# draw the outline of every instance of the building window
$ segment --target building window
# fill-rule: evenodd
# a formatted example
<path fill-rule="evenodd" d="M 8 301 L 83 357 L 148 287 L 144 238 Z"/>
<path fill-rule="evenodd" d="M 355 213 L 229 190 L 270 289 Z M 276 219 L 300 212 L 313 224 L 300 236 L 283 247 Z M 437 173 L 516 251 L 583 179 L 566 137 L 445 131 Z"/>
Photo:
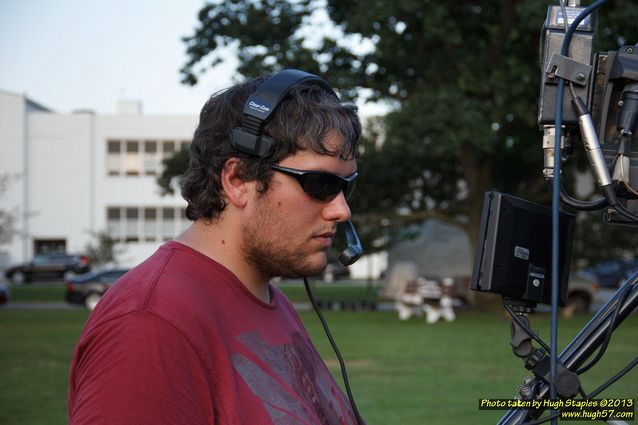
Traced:
<path fill-rule="evenodd" d="M 156 176 L 160 167 L 157 149 L 157 141 L 144 141 L 144 174 L 148 176 Z"/>
<path fill-rule="evenodd" d="M 110 236 L 118 241 L 120 239 L 121 231 L 121 209 L 118 207 L 107 207 L 107 231 Z"/>
<path fill-rule="evenodd" d="M 175 221 L 175 208 L 168 208 L 164 207 L 162 210 L 162 230 L 161 232 L 163 240 L 168 240 L 172 238 L 176 234 Z"/>
<path fill-rule="evenodd" d="M 126 208 L 125 211 L 126 216 L 125 229 L 125 242 L 135 242 L 139 240 L 139 208 Z"/>
<path fill-rule="evenodd" d="M 117 140 L 109 139 L 106 144 L 107 155 L 106 158 L 106 170 L 108 176 L 156 176 L 161 174 L 163 166 L 163 160 L 171 157 L 180 149 L 188 149 L 191 142 L 187 140 L 176 141 L 172 140 Z"/>
<path fill-rule="evenodd" d="M 125 171 L 126 176 L 135 176 L 140 174 L 140 165 L 139 142 L 137 141 L 126 141 Z"/>
<path fill-rule="evenodd" d="M 183 216 L 186 209 L 182 207 L 128 206 L 124 207 L 110 206 L 106 208 L 107 222 L 107 227 L 109 235 L 117 241 L 124 242 L 151 242 L 171 240 L 184 229 L 188 222 Z"/>
<path fill-rule="evenodd" d="M 143 224 L 144 232 L 144 241 L 151 242 L 157 239 L 157 208 L 144 208 L 144 220 Z"/>
<path fill-rule="evenodd" d="M 107 174 L 110 176 L 116 176 L 120 175 L 121 163 L 121 145 L 120 141 L 113 140 L 109 140 L 107 143 Z"/>

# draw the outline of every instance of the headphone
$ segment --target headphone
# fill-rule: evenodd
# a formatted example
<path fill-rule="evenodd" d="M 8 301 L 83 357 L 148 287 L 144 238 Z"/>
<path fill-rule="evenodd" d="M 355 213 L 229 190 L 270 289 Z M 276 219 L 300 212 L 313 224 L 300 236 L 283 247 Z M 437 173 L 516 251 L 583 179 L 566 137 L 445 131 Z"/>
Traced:
<path fill-rule="evenodd" d="M 233 129 L 230 136 L 231 144 L 236 150 L 256 156 L 263 157 L 269 154 L 274 147 L 275 141 L 271 138 L 262 134 L 263 127 L 271 120 L 279 104 L 290 92 L 293 86 L 300 83 L 319 86 L 329 92 L 338 100 L 337 95 L 325 80 L 315 75 L 295 69 L 286 69 L 265 80 L 248 99 L 244 106 L 244 117 L 241 126 Z"/>
<path fill-rule="evenodd" d="M 235 128 L 231 131 L 230 138 L 231 145 L 235 150 L 262 158 L 266 156 L 274 149 L 275 141 L 262 133 L 264 127 L 273 117 L 278 105 L 290 92 L 293 86 L 301 83 L 318 86 L 332 94 L 338 102 L 339 99 L 337 95 L 325 80 L 315 75 L 296 69 L 285 69 L 265 80 L 247 100 L 244 106 L 244 116 L 241 126 Z M 346 221 L 345 228 L 348 248 L 339 255 L 340 261 L 347 267 L 359 259 L 363 251 L 359 238 L 351 221 Z"/>

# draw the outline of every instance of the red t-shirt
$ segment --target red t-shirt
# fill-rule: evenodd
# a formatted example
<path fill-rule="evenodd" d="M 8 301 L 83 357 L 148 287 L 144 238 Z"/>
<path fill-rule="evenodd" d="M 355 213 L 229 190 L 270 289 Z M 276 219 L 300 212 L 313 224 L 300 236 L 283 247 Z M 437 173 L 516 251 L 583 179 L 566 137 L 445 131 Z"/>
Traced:
<path fill-rule="evenodd" d="M 247 424 L 356 424 L 348 402 L 319 356 L 293 307 L 277 288 L 270 286 L 270 303 L 264 303 L 248 291 L 229 270 L 197 251 L 176 242 L 168 242 L 146 261 L 128 273 L 109 290 L 88 320 L 73 357 L 70 375 L 68 409 L 70 424 Z"/>

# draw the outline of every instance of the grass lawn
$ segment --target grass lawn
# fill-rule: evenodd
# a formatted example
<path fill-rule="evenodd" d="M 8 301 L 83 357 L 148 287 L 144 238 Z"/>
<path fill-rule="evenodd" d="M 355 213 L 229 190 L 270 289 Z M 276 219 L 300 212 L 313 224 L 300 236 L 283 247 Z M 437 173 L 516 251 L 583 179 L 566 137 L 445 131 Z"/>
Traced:
<path fill-rule="evenodd" d="M 379 312 L 328 312 L 326 316 L 348 366 L 351 385 L 360 411 L 369 425 L 474 424 L 496 423 L 503 411 L 478 411 L 478 398 L 512 398 L 517 385 L 529 374 L 509 348 L 509 322 L 502 315 L 460 311 L 458 321 L 427 326 L 423 320 L 398 321 L 395 314 Z M 18 310 L 0 309 L 0 365 L 0 424 L 40 424 L 53 425 L 66 423 L 66 393 L 68 369 L 72 352 L 88 314 L 83 310 Z M 634 315 L 616 332 L 605 358 L 582 377 L 585 391 L 591 391 L 610 375 L 620 369 L 637 355 L 638 315 Z M 338 365 L 314 313 L 305 311 L 301 315 L 322 355 L 326 360 L 337 379 L 341 383 Z M 638 398 L 638 370 L 636 368 L 603 395 Z M 586 322 L 589 316 L 576 316 L 573 320 L 561 320 L 560 337 L 562 347 Z M 547 315 L 532 316 L 532 323 L 545 339 L 549 339 L 549 320 Z"/>
<path fill-rule="evenodd" d="M 364 283 L 351 281 L 326 284 L 321 281 L 316 281 L 310 280 L 311 289 L 316 300 L 333 301 L 347 301 L 351 300 L 364 301 L 375 301 L 377 298 L 377 294 L 381 286 L 368 286 Z M 275 285 L 283 291 L 291 302 L 309 302 L 309 300 L 303 281 L 299 280 L 293 281 L 283 281 Z"/>
<path fill-rule="evenodd" d="M 46 286 L 32 285 L 26 285 L 18 287 L 11 287 L 11 302 L 17 302 L 64 302 L 64 295 L 65 291 L 64 284 L 61 283 L 57 285 L 54 284 Z"/>
<path fill-rule="evenodd" d="M 28 424 L 33 425 L 66 424 L 66 397 L 68 370 L 74 346 L 88 316 L 88 312 L 81 310 L 16 310 L 0 309 L 0 333 L 2 341 L 0 345 L 0 406 L 0 424 Z"/>
<path fill-rule="evenodd" d="M 332 284 L 325 284 L 322 282 L 317 284 L 311 279 L 311 284 L 316 300 L 342 301 L 347 300 L 372 301 L 376 299 L 379 286 L 369 287 L 361 282 L 349 281 L 342 281 Z M 49 283 L 45 285 L 37 283 L 18 287 L 11 287 L 11 300 L 14 302 L 64 302 L 64 298 L 65 288 L 63 283 Z M 308 302 L 308 298 L 302 280 L 286 280 L 277 284 L 277 287 L 283 291 L 292 302 Z"/>
<path fill-rule="evenodd" d="M 359 409 L 369 425 L 448 424 L 495 424 L 504 412 L 478 410 L 478 398 L 513 398 L 517 386 L 527 376 L 531 375 L 511 352 L 509 322 L 502 316 L 463 311 L 457 321 L 428 326 L 421 320 L 414 319 L 407 322 L 399 322 L 392 313 L 326 314 L 332 330 L 348 366 L 350 381 Z M 611 375 L 622 368 L 638 354 L 636 334 L 638 330 L 638 316 L 634 315 L 616 332 L 602 361 L 582 377 L 582 385 L 586 392 L 595 389 Z M 322 333 L 318 320 L 306 313 L 304 319 L 322 355 L 328 362 L 335 377 L 339 375 L 336 359 Z M 638 398 L 638 368 L 635 369 L 600 396 Z M 588 320 L 590 316 L 577 316 L 572 319 L 561 321 L 559 332 L 561 347 L 568 343 Z M 539 330 L 546 341 L 549 341 L 549 315 L 540 315 L 531 319 L 534 329 Z"/>

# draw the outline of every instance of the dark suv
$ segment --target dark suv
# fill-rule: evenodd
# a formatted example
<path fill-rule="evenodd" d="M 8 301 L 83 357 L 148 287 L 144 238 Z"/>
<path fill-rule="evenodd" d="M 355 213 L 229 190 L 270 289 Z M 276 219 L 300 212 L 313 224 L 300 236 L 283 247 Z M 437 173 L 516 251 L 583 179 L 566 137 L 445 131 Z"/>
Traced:
<path fill-rule="evenodd" d="M 95 270 L 82 275 L 65 278 L 65 298 L 67 302 L 77 304 L 83 304 L 90 312 L 94 309 L 106 291 L 121 277 L 128 272 L 128 269 L 104 269 L 100 270 Z"/>
<path fill-rule="evenodd" d="M 87 256 L 58 253 L 50 254 L 37 254 L 31 262 L 11 267 L 5 271 L 5 277 L 15 285 L 19 285 L 30 282 L 37 279 L 61 279 L 72 274 L 81 274 L 90 271 L 90 262 Z"/>
<path fill-rule="evenodd" d="M 617 288 L 629 277 L 638 271 L 638 259 L 632 258 L 630 259 L 612 259 L 600 262 L 584 270 L 594 274 L 598 277 L 600 286 L 608 288 Z"/>

